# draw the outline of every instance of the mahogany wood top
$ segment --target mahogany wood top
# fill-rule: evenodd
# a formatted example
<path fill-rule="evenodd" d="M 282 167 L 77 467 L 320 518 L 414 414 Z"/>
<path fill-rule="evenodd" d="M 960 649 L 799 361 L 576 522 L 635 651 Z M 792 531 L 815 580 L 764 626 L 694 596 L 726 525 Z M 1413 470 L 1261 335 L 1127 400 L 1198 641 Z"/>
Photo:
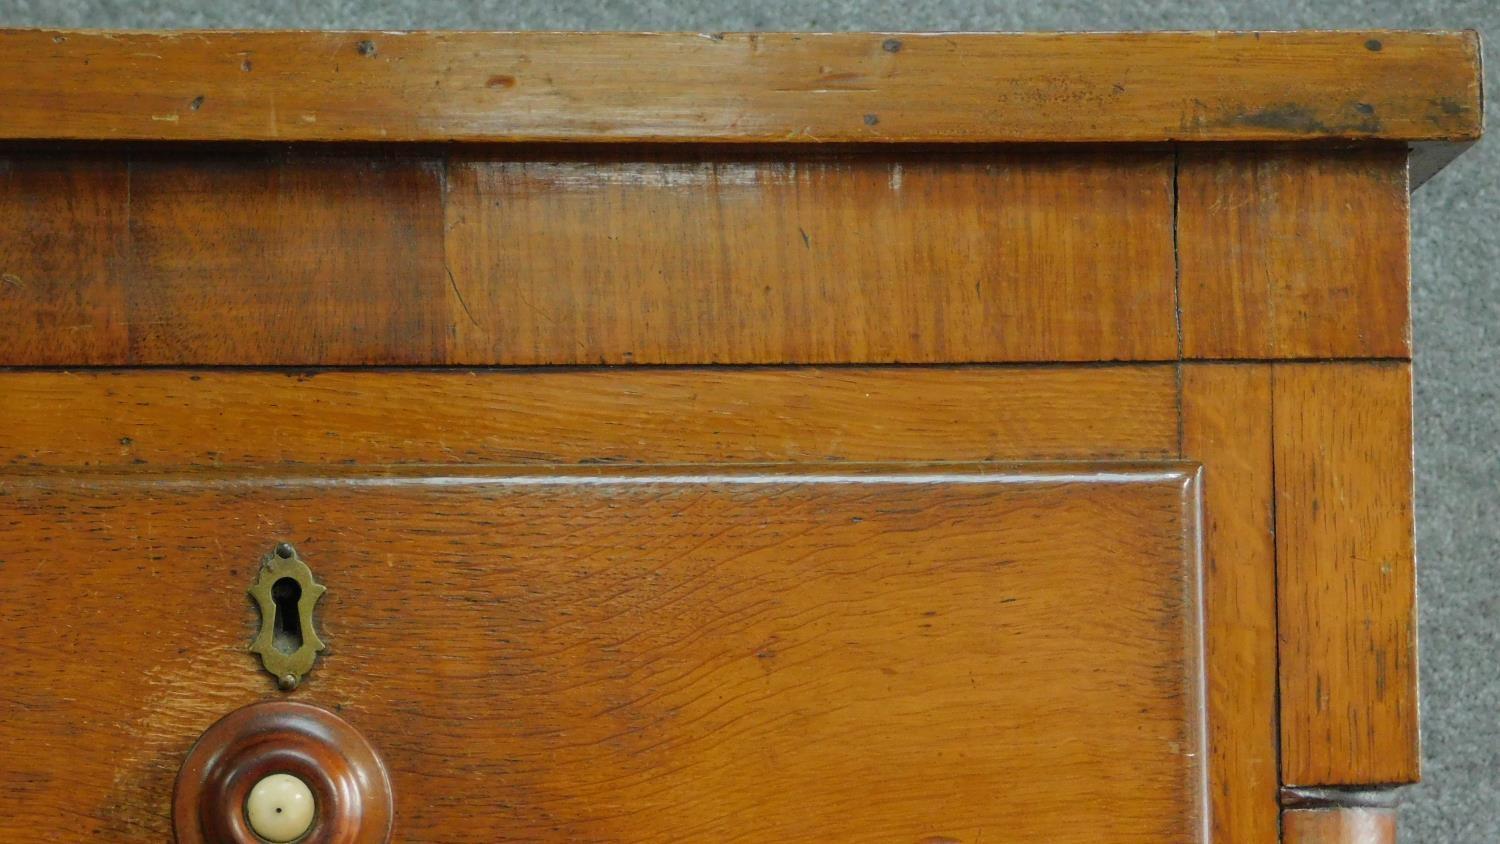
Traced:
<path fill-rule="evenodd" d="M 1383 140 L 1464 142 L 1477 139 L 1482 123 L 1478 35 L 1472 32 L 1269 32 L 978 34 L 845 33 L 97 32 L 0 31 L 0 139 L 368 141 L 1085 142 Z"/>

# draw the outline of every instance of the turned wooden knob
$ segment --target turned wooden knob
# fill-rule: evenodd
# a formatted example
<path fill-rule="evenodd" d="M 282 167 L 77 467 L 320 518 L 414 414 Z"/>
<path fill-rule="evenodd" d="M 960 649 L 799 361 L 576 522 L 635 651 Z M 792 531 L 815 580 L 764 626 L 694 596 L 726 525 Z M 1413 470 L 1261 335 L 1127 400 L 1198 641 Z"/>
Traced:
<path fill-rule="evenodd" d="M 331 712 L 303 703 L 276 701 L 249 705 L 229 714 L 208 728 L 191 749 L 178 774 L 173 801 L 174 827 L 178 844 L 256 844 L 290 842 L 298 844 L 385 844 L 390 838 L 395 812 L 389 776 L 376 752 L 356 729 Z"/>

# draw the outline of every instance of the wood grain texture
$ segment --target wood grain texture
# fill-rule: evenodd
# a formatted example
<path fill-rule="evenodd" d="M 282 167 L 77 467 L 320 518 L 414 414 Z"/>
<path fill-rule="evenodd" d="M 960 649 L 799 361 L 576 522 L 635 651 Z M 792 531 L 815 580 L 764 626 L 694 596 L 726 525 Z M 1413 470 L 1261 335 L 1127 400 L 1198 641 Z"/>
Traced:
<path fill-rule="evenodd" d="M 1280 841 L 1278 791 L 1280 781 L 1277 719 L 1276 564 L 1273 516 L 1271 371 L 1268 364 L 1192 364 L 1184 367 L 1182 381 L 1182 455 L 1203 465 L 1205 622 L 1209 756 L 1213 840 L 1230 844 L 1276 844 Z"/>
<path fill-rule="evenodd" d="M 1060 152 L 1015 155 L 992 153 L 745 161 L 704 159 L 536 161 L 456 160 L 451 166 L 446 229 L 454 344 L 448 359 L 463 364 L 931 362 L 1170 359 L 1176 354 L 1170 155 Z"/>
<path fill-rule="evenodd" d="M 1395 148 L 1350 151 L 1220 150 L 1183 149 L 1178 180 L 1178 212 L 1183 351 L 1188 358 L 1410 358 L 1409 202 L 1405 149 Z"/>
<path fill-rule="evenodd" d="M 441 162 L 427 159 L 295 155 L 287 156 L 213 156 L 184 161 L 171 158 L 132 161 L 128 199 L 131 235 L 131 271 L 116 281 L 127 297 L 131 330 L 129 364 L 181 364 L 441 363 L 447 325 L 442 302 Z"/>
<path fill-rule="evenodd" d="M 615 369 L 262 373 L 243 371 L 173 371 L 3 372 L 0 381 L 0 463 L 15 466 L 169 467 L 182 465 L 566 463 L 1160 459 L 1175 456 L 1177 431 L 1175 368 L 1169 364 L 1077 368 L 1040 367 L 709 369 Z"/>
<path fill-rule="evenodd" d="M 256 625 L 243 588 L 275 541 L 290 538 L 329 590 L 319 605 L 329 649 L 292 697 L 341 712 L 384 756 L 395 782 L 397 840 L 469 842 L 520 840 L 1029 840 L 1151 842 L 1202 841 L 1196 473 L 1175 465 L 1062 472 L 954 467 L 738 475 L 711 468 L 449 478 L 372 476 L 169 478 L 52 477 L 7 483 L 0 501 L 1 589 L 30 599 L 0 603 L 6 718 L 0 720 L 0 746 L 31 748 L 0 761 L 0 836 L 18 839 L 43 824 L 61 840 L 166 841 L 173 775 L 195 737 L 236 705 L 277 695 L 245 647 Z"/>
<path fill-rule="evenodd" d="M 1291 141 L 1382 138 L 1402 141 L 1477 139 L 1481 121 L 1478 35 L 1472 32 L 1246 32 L 1070 34 L 700 33 L 87 32 L 0 31 L 0 138 L 54 139 L 534 141 L 711 140 L 774 142 Z"/>
<path fill-rule="evenodd" d="M 1393 809 L 1373 808 L 1323 808 L 1287 810 L 1283 817 L 1286 844 L 1394 844 L 1397 840 L 1397 826 L 1396 813 Z"/>
<path fill-rule="evenodd" d="M 15 173 L 52 173 L 0 202 L 39 221 L 16 230 L 17 252 L 0 255 L 0 303 L 14 323 L 0 350 L 3 365 L 496 365 L 630 363 L 713 364 L 1167 360 L 1177 356 L 1170 157 L 1167 153 L 999 152 L 838 155 L 808 152 L 788 161 L 742 149 L 721 159 L 699 152 L 586 155 L 562 152 L 547 160 L 465 155 L 453 167 L 444 210 L 445 165 L 421 154 L 212 152 L 134 154 L 126 179 L 118 178 L 118 154 L 102 153 L 65 166 L 43 155 L 20 156 Z"/>
<path fill-rule="evenodd" d="M 1275 364 L 1274 380 L 1282 773 L 1286 785 L 1366 785 L 1414 782 L 1419 776 L 1410 365 L 1402 363 Z"/>
<path fill-rule="evenodd" d="M 46 365 L 83 365 L 121 361 L 128 355 L 129 333 L 124 291 L 116 282 L 122 274 L 126 248 L 126 166 L 122 159 L 96 156 L 61 156 L 45 158 L 0 159 L 0 325 L 0 362 Z"/>

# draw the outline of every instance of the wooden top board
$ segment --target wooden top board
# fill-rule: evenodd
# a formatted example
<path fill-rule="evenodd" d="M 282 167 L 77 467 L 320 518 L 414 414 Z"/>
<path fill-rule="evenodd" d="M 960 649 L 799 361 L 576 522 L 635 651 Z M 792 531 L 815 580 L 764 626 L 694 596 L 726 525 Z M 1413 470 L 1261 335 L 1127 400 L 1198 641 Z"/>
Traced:
<path fill-rule="evenodd" d="M 1478 138 L 1482 120 L 1479 44 L 1477 33 L 1404 31 L 989 34 L 824 33 L 142 32 L 0 30 L 0 139 L 498 142 L 551 141 L 868 142 L 1300 142 L 1314 139 L 1465 143 Z"/>

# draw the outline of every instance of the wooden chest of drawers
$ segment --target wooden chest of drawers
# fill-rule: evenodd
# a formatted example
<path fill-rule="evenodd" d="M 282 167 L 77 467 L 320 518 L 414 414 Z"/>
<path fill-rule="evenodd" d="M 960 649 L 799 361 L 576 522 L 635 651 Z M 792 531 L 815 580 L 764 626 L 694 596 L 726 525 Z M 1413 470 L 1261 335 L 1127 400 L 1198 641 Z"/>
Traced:
<path fill-rule="evenodd" d="M 1478 43 L 1472 33 L 1281 33 L 1128 35 L 128 33 L 0 32 L 0 589 L 0 839 L 361 842 L 402 841 L 1380 842 L 1394 839 L 1391 788 L 1418 778 L 1408 293 L 1408 192 L 1480 134 Z M 302 781 L 314 811 L 290 834 L 266 833 L 303 797 L 245 797 L 271 771 Z"/>

